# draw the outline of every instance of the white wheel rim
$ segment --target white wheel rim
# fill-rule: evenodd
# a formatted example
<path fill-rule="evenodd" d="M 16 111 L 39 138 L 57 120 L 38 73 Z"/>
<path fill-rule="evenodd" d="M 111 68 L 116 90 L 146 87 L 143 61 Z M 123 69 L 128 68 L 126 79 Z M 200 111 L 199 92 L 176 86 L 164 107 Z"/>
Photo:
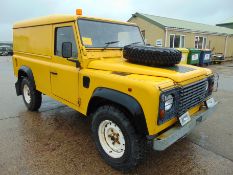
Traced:
<path fill-rule="evenodd" d="M 101 122 L 98 129 L 98 134 L 100 143 L 102 147 L 107 154 L 113 158 L 118 158 L 122 157 L 125 151 L 125 141 L 124 136 L 120 128 L 113 122 L 109 120 L 105 120 Z"/>
<path fill-rule="evenodd" d="M 24 100 L 25 98 L 26 103 L 28 103 L 28 105 L 31 101 L 30 90 L 28 86 L 28 85 L 25 84 L 23 88 Z"/>

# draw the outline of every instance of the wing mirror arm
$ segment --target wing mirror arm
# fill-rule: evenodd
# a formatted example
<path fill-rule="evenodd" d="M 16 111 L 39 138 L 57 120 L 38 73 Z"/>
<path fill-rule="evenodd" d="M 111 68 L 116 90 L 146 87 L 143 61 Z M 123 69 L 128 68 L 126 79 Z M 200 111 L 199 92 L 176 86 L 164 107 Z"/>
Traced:
<path fill-rule="evenodd" d="M 80 63 L 78 59 L 71 58 L 67 58 L 67 60 L 72 62 L 76 63 L 76 67 L 80 67 Z"/>

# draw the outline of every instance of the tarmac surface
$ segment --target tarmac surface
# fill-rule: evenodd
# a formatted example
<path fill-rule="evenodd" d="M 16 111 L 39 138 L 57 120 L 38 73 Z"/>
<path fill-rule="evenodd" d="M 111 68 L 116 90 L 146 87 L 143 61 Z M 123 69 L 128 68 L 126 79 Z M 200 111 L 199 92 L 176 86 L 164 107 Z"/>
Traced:
<path fill-rule="evenodd" d="M 79 115 L 79 113 L 43 95 L 43 102 L 39 112 L 29 112 L 24 105 L 22 97 L 16 97 L 14 85 L 16 80 L 13 75 L 13 69 L 11 61 L 11 57 L 0 57 L 0 175 L 16 174 L 23 175 L 67 174 L 92 175 L 96 174 L 100 175 L 104 174 L 113 175 L 122 173 L 111 168 L 101 159 L 96 149 L 91 137 L 89 120 Z M 148 175 L 163 174 L 215 174 L 219 175 L 228 174 L 233 174 L 233 72 L 233 63 L 229 62 L 221 65 L 213 65 L 208 67 L 220 74 L 219 86 L 218 91 L 214 93 L 214 97 L 220 102 L 216 111 L 213 115 L 200 125 L 187 137 L 176 143 L 163 152 L 149 151 L 144 163 L 128 174 L 144 174 Z"/>

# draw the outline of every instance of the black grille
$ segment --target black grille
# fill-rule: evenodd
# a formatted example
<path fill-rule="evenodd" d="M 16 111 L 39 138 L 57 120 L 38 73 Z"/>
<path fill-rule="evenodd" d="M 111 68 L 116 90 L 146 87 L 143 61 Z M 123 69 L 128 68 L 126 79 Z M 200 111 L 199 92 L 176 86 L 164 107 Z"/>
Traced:
<path fill-rule="evenodd" d="M 193 84 L 188 85 L 188 86 L 181 87 L 179 93 L 178 113 L 180 115 L 181 115 L 187 111 L 189 109 L 196 106 L 197 105 L 204 101 L 207 95 L 206 87 L 207 79 L 200 81 Z"/>

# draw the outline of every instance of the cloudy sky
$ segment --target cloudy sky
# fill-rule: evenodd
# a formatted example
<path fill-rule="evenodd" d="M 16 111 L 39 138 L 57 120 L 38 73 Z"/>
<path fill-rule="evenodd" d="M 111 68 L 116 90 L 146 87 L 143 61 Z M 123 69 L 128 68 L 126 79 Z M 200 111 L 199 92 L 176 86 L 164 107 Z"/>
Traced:
<path fill-rule="evenodd" d="M 126 21 L 130 18 L 132 13 L 138 12 L 160 16 L 168 17 L 187 20 L 209 24 L 215 24 L 221 22 L 221 21 L 233 16 L 233 9 L 232 11 L 233 4 L 233 0 L 147 0 L 143 1 L 137 0 L 1 0 L 0 7 L 0 41 L 12 41 L 12 26 L 14 22 L 26 19 L 54 14 L 74 14 L 76 8 L 83 8 L 83 14 L 87 16 L 91 16 L 109 18 Z"/>

